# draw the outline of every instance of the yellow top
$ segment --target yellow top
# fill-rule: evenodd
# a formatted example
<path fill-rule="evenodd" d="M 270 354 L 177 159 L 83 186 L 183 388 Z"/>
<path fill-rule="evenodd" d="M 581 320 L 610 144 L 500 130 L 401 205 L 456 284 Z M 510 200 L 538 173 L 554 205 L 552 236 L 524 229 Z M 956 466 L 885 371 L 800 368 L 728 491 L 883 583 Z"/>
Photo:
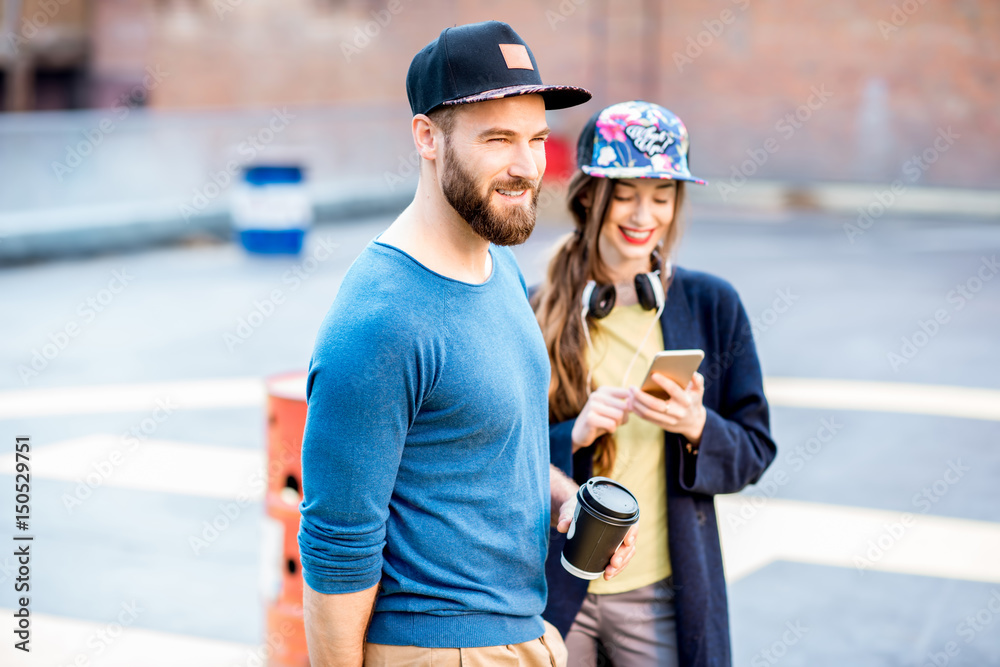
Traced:
<path fill-rule="evenodd" d="M 636 496 L 640 508 L 639 531 L 635 554 L 627 567 L 609 582 L 600 577 L 590 583 L 588 593 L 607 594 L 631 591 L 664 579 L 671 574 L 667 535 L 665 449 L 662 429 L 632 413 L 629 420 L 616 431 L 617 453 L 613 469 L 607 476 L 622 483 Z M 588 357 L 595 386 L 640 386 L 655 354 L 663 350 L 663 338 L 660 326 L 656 325 L 631 369 L 627 383 L 622 384 L 623 376 L 640 342 L 654 320 L 656 311 L 647 311 L 637 305 L 617 307 L 592 330 L 594 350 Z"/>

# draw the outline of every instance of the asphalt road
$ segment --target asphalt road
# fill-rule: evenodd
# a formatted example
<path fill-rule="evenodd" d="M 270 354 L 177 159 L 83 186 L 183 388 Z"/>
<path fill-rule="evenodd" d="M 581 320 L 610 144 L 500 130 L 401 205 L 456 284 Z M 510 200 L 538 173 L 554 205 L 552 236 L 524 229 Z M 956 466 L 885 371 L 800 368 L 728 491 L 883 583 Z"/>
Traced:
<path fill-rule="evenodd" d="M 852 220 L 821 214 L 696 210 L 691 216 L 678 263 L 724 277 L 736 286 L 753 321 L 764 376 L 872 381 L 1000 389 L 1000 266 L 1000 225 L 968 220 L 882 218 L 851 242 L 843 226 Z M 316 227 L 302 258 L 250 258 L 234 245 L 205 244 L 10 268 L 0 271 L 0 393 L 48 388 L 264 376 L 307 367 L 315 333 L 352 259 L 389 220 Z M 114 618 L 123 603 L 136 599 L 143 609 L 135 627 L 248 644 L 260 642 L 264 620 L 258 593 L 261 503 L 255 501 L 211 547 L 194 554 L 189 541 L 218 510 L 219 500 L 196 494 L 103 486 L 77 508 L 65 505 L 77 482 L 49 479 L 36 470 L 31 514 L 39 541 L 32 567 L 35 612 L 99 622 Z M 776 559 L 730 585 L 732 630 L 736 665 L 863 665 L 1000 664 L 1000 582 L 870 571 Z M 780 453 L 762 484 L 780 470 L 788 474 L 775 499 L 1000 524 L 1000 422 L 939 415 L 776 406 L 771 421 Z M 156 427 L 155 439 L 258 453 L 264 448 L 265 416 L 259 407 L 176 411 Z M 15 435 L 30 434 L 37 450 L 73 439 L 126 432 L 147 416 L 139 412 L 84 413 L 0 420 L 3 457 L 10 457 Z M 541 278 L 547 251 L 566 227 L 548 221 L 516 252 L 529 284 Z M 816 434 L 826 418 L 839 424 L 836 436 L 802 466 L 792 460 L 796 449 Z M 914 497 L 943 476 L 957 460 L 962 474 L 924 508 Z M 0 540 L 8 540 L 5 515 L 13 511 L 13 476 L 0 473 Z M 16 606 L 9 573 L 0 572 L 0 608 Z"/>

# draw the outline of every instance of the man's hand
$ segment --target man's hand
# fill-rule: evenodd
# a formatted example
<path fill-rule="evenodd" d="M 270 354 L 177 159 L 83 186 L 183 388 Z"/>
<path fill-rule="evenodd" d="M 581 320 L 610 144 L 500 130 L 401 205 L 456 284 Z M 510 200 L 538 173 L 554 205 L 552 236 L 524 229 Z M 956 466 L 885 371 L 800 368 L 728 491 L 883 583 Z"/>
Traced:
<path fill-rule="evenodd" d="M 584 407 L 576 420 L 571 434 L 573 451 L 574 453 L 581 448 L 591 445 L 597 438 L 606 433 L 614 433 L 618 427 L 627 422 L 629 409 L 628 401 L 629 395 L 629 389 L 615 387 L 601 386 L 591 393 Z"/>
<path fill-rule="evenodd" d="M 611 562 L 605 570 L 604 575 L 605 580 L 610 580 L 625 568 L 635 553 L 635 546 L 638 530 L 638 524 L 631 527 L 621 544 L 612 556 Z M 577 501 L 575 493 L 571 498 L 565 501 L 560 508 L 556 528 L 558 532 L 566 533 L 571 525 L 576 509 Z"/>

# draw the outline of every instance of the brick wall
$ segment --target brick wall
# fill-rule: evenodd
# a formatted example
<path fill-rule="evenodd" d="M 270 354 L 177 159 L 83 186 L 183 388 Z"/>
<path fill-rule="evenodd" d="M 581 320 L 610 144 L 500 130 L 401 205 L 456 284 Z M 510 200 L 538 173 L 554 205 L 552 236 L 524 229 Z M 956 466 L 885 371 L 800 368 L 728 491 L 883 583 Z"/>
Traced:
<path fill-rule="evenodd" d="M 692 133 L 694 168 L 719 183 L 743 174 L 776 179 L 887 182 L 897 178 L 924 184 L 995 187 L 1000 179 L 1000 4 L 992 0 L 885 0 L 867 1 L 687 0 L 665 3 L 648 0 L 510 0 L 502 4 L 471 0 L 148 0 L 96 0 L 97 80 L 130 71 L 134 79 L 145 65 L 158 65 L 170 74 L 150 93 L 151 105 L 161 108 L 339 104 L 405 105 L 404 77 L 411 56 L 447 25 L 493 18 L 509 22 L 531 45 L 546 81 L 584 84 L 596 92 L 596 101 L 579 109 L 551 114 L 555 129 L 572 135 L 599 105 L 630 98 L 654 99 L 681 115 Z M 926 152 L 927 162 L 906 163 L 913 156 Z M 760 157 L 767 139 L 777 150 Z M 951 143 L 935 138 L 951 127 Z"/>
<path fill-rule="evenodd" d="M 153 65 L 151 54 L 155 33 L 157 14 L 152 0 L 92 0 L 91 20 L 94 37 L 92 47 L 91 98 L 94 106 L 103 107 L 113 106 L 127 100 L 136 86 L 141 86 L 146 67 Z"/>

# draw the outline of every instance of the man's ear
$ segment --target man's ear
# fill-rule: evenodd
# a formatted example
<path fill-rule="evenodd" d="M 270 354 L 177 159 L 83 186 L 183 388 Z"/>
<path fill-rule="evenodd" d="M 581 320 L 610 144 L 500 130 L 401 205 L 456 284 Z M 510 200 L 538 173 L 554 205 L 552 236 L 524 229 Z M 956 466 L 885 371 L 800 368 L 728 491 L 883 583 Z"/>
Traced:
<path fill-rule="evenodd" d="M 416 114 L 412 120 L 412 133 L 416 149 L 418 153 L 423 159 L 432 160 L 436 159 L 438 153 L 440 133 L 429 117 L 423 114 Z"/>

